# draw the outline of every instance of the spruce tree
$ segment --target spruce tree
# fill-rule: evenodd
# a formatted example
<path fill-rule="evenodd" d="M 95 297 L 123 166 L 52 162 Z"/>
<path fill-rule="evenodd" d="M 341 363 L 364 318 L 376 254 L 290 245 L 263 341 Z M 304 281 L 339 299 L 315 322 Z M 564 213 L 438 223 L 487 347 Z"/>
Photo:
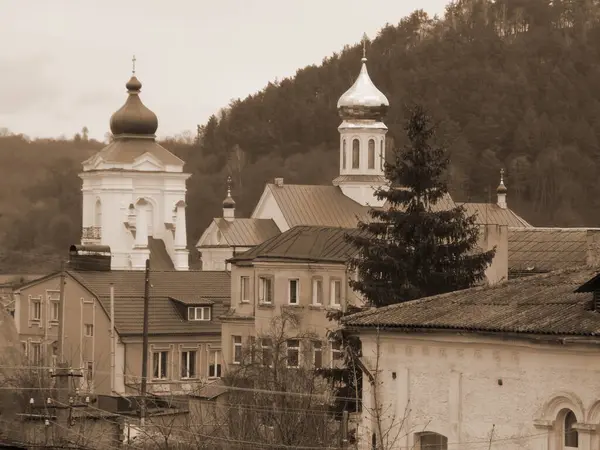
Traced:
<path fill-rule="evenodd" d="M 435 127 L 422 106 L 409 107 L 409 117 L 404 128 L 408 137 L 408 143 L 400 150 L 396 150 L 393 162 L 385 164 L 385 173 L 390 186 L 378 189 L 375 194 L 378 199 L 387 201 L 389 208 L 371 208 L 370 215 L 372 219 L 369 223 L 360 222 L 358 226 L 362 233 L 346 235 L 346 239 L 357 247 L 358 253 L 349 262 L 350 268 L 358 270 L 358 280 L 350 282 L 353 289 L 363 294 L 366 302 L 372 306 L 383 306 L 470 287 L 484 277 L 484 272 L 495 254 L 495 248 L 486 252 L 479 252 L 477 246 L 479 229 L 474 216 L 468 216 L 463 206 L 443 206 L 448 192 L 444 176 L 449 162 L 445 147 L 432 143 L 435 136 Z"/>

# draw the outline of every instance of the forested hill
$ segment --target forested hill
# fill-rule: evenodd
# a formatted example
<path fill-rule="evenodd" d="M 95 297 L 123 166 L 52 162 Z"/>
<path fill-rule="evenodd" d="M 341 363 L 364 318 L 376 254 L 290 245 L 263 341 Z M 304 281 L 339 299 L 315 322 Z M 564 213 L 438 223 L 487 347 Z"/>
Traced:
<path fill-rule="evenodd" d="M 402 145 L 403 105 L 408 102 L 422 102 L 440 124 L 441 135 L 449 145 L 452 159 L 451 192 L 457 200 L 485 201 L 494 200 L 500 166 L 507 168 L 508 204 L 535 225 L 598 226 L 600 213 L 596 180 L 599 166 L 600 110 L 600 0 L 469 0 L 450 5 L 443 18 L 433 19 L 418 11 L 395 26 L 386 26 L 368 46 L 368 68 L 373 81 L 389 98 L 391 106 L 386 122 L 394 145 Z M 323 61 L 322 65 L 300 69 L 294 77 L 269 84 L 263 91 L 233 103 L 203 125 L 199 143 L 171 140 L 162 144 L 186 160 L 192 176 L 188 185 L 188 228 L 190 245 L 194 245 L 211 218 L 220 214 L 227 173 L 232 173 L 238 214 L 249 215 L 267 180 L 280 175 L 290 183 L 330 183 L 337 173 L 338 143 L 336 100 L 353 82 L 360 68 L 361 46 L 357 44 Z M 0 271 L 44 271 L 42 264 L 58 252 L 65 254 L 67 245 L 79 239 L 81 198 L 78 174 L 81 162 L 103 145 L 77 136 L 73 140 L 29 141 L 22 136 L 0 136 Z"/>

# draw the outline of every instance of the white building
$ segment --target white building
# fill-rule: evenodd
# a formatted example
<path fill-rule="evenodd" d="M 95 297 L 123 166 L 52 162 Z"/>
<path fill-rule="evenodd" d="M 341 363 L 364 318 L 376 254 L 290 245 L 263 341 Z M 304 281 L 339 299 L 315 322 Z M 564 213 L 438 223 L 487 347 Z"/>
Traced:
<path fill-rule="evenodd" d="M 362 448 L 370 448 L 373 436 L 384 435 L 382 449 L 473 450 L 529 450 L 600 449 L 600 342 L 596 336 L 600 333 L 600 276 L 590 267 L 579 267 L 510 281 L 491 287 L 470 289 L 367 311 L 348 317 L 345 326 L 360 337 L 362 344 L 364 375 L 363 408 L 359 433 Z"/>
<path fill-rule="evenodd" d="M 111 269 L 116 270 L 144 270 L 146 258 L 151 258 L 151 264 L 154 269 L 188 270 L 188 258 L 185 209 L 186 180 L 191 175 L 183 172 L 184 162 L 156 142 L 155 135 L 158 125 L 157 116 L 144 105 L 139 96 L 142 85 L 134 74 L 126 85 L 128 96 L 124 105 L 111 116 L 110 125 L 114 140 L 94 156 L 83 162 L 83 171 L 80 175 L 83 181 L 82 244 L 96 244 L 109 246 L 112 254 Z"/>
<path fill-rule="evenodd" d="M 337 106 L 342 122 L 338 128 L 340 136 L 339 174 L 330 185 L 297 185 L 285 184 L 283 178 L 275 178 L 274 182 L 267 184 L 250 218 L 240 219 L 231 216 L 215 219 L 205 231 L 196 245 L 202 256 L 203 270 L 222 270 L 227 266 L 225 261 L 241 250 L 253 247 L 261 243 L 257 238 L 265 240 L 298 225 L 354 228 L 359 220 L 368 221 L 370 207 L 386 207 L 373 194 L 376 189 L 387 184 L 384 173 L 385 145 L 386 126 L 383 122 L 389 103 L 387 98 L 373 83 L 367 71 L 367 59 L 363 56 L 361 70 L 355 82 L 340 98 Z M 477 220 L 480 225 L 492 224 L 511 227 L 532 227 L 506 206 L 506 188 L 501 180 L 498 190 L 498 203 L 473 203 L 465 204 L 468 214 L 477 214 Z M 448 194 L 435 208 L 448 209 L 456 205 Z M 225 235 L 235 226 L 237 239 L 234 246 Z M 224 204 L 224 212 L 228 211 Z"/>

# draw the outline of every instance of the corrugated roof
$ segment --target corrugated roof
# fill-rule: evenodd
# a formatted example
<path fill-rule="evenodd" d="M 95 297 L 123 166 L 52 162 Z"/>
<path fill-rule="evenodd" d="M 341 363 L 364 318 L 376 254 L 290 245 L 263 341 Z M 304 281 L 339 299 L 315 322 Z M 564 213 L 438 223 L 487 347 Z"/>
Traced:
<path fill-rule="evenodd" d="M 179 158 L 152 139 L 120 138 L 115 140 L 102 149 L 94 156 L 90 160 L 97 155 L 101 157 L 105 162 L 127 164 L 132 164 L 138 158 L 147 152 L 159 161 L 166 165 L 184 165 L 183 161 Z"/>
<path fill-rule="evenodd" d="M 275 236 L 280 234 L 280 230 L 272 219 L 236 218 L 232 221 L 228 221 L 223 218 L 214 218 L 215 222 L 223 237 L 230 246 L 253 246 L 258 245 Z"/>
<path fill-rule="evenodd" d="M 531 334 L 580 335 L 600 335 L 600 313 L 591 311 L 592 296 L 588 293 L 574 293 L 576 289 L 595 275 L 597 270 L 579 267 L 510 281 L 495 286 L 474 288 L 366 311 L 347 317 L 344 321 L 348 326 L 359 327 L 372 327 L 446 329 L 469 331 L 508 332 Z"/>
<path fill-rule="evenodd" d="M 532 228 L 532 226 L 522 218 L 508 208 L 505 209 L 501 208 L 495 203 L 462 203 L 467 212 L 468 215 L 476 215 L 476 220 L 478 224 L 492 224 L 505 225 L 511 227 L 521 227 Z"/>
<path fill-rule="evenodd" d="M 544 272 L 578 266 L 586 263 L 587 253 L 587 229 L 550 229 L 523 228 L 519 229 L 508 229 L 509 272 Z"/>
<path fill-rule="evenodd" d="M 151 237 L 148 237 L 148 248 L 150 252 L 150 264 L 153 270 L 163 271 L 174 270 L 175 268 L 173 262 L 166 249 L 165 242 L 161 239 L 155 239 Z"/>
<path fill-rule="evenodd" d="M 260 260 L 289 260 L 300 261 L 345 263 L 356 251 L 351 243 L 346 242 L 345 235 L 359 233 L 358 229 L 331 227 L 305 226 L 297 226 L 285 232 L 238 256 L 234 257 L 229 261 L 237 263 Z"/>
<path fill-rule="evenodd" d="M 150 276 L 149 334 L 187 334 L 220 333 L 220 322 L 216 319 L 228 309 L 230 298 L 230 276 L 228 272 L 204 271 L 152 271 Z M 70 275 L 95 294 L 106 310 L 110 309 L 110 284 L 113 283 L 115 296 L 115 323 L 119 334 L 142 334 L 143 302 L 145 273 L 141 271 L 79 272 L 69 271 Z M 185 320 L 185 308 L 170 298 L 185 299 L 197 298 L 213 301 L 213 320 L 209 322 L 192 322 Z"/>

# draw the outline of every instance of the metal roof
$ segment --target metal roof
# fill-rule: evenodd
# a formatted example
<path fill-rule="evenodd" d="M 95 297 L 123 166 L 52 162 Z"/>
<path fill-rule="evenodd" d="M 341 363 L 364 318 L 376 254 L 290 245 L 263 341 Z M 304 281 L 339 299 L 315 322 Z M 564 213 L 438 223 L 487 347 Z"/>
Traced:
<path fill-rule="evenodd" d="M 509 208 L 500 208 L 496 203 L 462 203 L 462 205 L 466 210 L 468 215 L 476 215 L 477 224 L 492 224 L 505 225 L 511 227 L 519 227 L 532 228 L 533 226 L 528 223 Z"/>
<path fill-rule="evenodd" d="M 258 245 L 279 234 L 280 230 L 272 219 L 236 218 L 232 221 L 228 221 L 223 218 L 215 218 L 214 220 L 219 230 L 222 234 L 224 240 L 231 246 L 253 246 Z"/>
<path fill-rule="evenodd" d="M 111 163 L 131 164 L 142 155 L 148 153 L 165 165 L 176 165 L 180 166 L 185 163 L 179 158 L 152 139 L 126 138 L 121 138 L 110 143 L 91 158 L 85 161 L 84 165 L 97 156 L 99 156 L 103 161 Z"/>
<path fill-rule="evenodd" d="M 463 331 L 511 332 L 528 334 L 581 335 L 589 336 L 600 334 L 600 312 L 591 311 L 592 295 L 588 293 L 574 293 L 576 289 L 595 275 L 597 270 L 590 268 L 578 267 L 514 280 L 493 286 L 473 288 L 366 311 L 349 316 L 344 321 L 347 326 L 356 327 L 376 327 L 408 329 L 441 329 Z"/>

